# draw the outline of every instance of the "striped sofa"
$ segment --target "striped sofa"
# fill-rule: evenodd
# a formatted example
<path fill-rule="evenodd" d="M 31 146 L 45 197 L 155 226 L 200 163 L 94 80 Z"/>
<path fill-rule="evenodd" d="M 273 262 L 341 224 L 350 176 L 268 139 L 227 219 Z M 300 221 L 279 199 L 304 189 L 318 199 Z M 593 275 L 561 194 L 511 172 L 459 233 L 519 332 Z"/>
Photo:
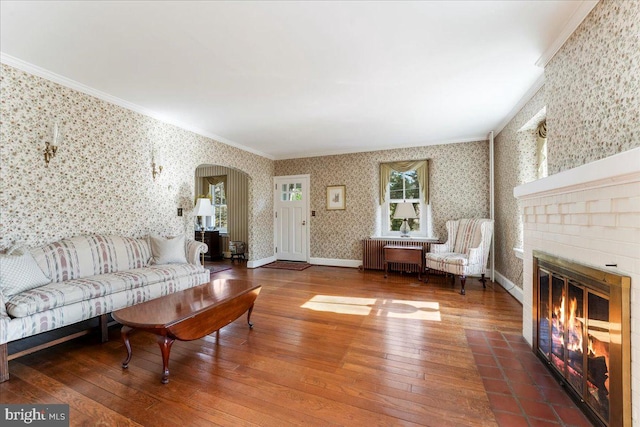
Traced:
<path fill-rule="evenodd" d="M 425 255 L 428 281 L 429 270 L 436 270 L 452 274 L 455 281 L 455 275 L 460 276 L 461 288 L 461 294 L 465 295 L 465 285 L 466 277 L 470 275 L 481 275 L 481 283 L 486 287 L 485 280 L 486 267 L 491 244 L 491 239 L 493 231 L 493 220 L 489 219 L 472 218 L 446 221 L 446 225 L 448 236 L 447 242 L 443 244 L 431 244 L 430 252 Z"/>
<path fill-rule="evenodd" d="M 99 317 L 105 340 L 107 315 L 113 311 L 191 287 L 208 282 L 211 274 L 200 263 L 200 254 L 207 251 L 207 246 L 201 242 L 185 240 L 174 249 L 185 262 L 154 264 L 151 239 L 138 239 L 118 236 L 90 235 L 65 239 L 37 248 L 28 250 L 50 283 L 9 296 L 4 296 L 0 287 L 0 382 L 8 379 L 7 343 L 16 340 L 93 318 Z M 180 252 L 184 244 L 184 258 Z"/>

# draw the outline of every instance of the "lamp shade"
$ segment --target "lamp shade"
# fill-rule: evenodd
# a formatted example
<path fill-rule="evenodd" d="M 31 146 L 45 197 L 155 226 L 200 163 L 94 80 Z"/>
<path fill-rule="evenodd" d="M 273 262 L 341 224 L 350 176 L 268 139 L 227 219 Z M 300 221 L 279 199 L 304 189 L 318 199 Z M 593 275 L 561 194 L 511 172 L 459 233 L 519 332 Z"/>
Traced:
<path fill-rule="evenodd" d="M 412 202 L 401 202 L 397 204 L 395 212 L 393 218 L 396 219 L 402 219 L 417 218 L 417 216 Z"/>
<path fill-rule="evenodd" d="M 198 198 L 196 206 L 193 212 L 193 216 L 213 216 L 214 212 L 213 207 L 209 198 Z"/>

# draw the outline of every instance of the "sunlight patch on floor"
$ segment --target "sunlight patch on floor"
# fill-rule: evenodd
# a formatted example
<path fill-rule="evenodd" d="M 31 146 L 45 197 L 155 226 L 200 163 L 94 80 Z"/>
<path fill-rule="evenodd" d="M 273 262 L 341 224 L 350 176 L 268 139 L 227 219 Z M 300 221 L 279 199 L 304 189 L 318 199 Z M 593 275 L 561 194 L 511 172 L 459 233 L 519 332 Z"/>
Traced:
<path fill-rule="evenodd" d="M 441 317 L 438 302 L 424 301 L 394 300 L 337 296 L 323 295 L 316 295 L 300 307 L 316 311 L 329 312 L 340 314 L 358 315 L 365 316 L 372 314 L 379 317 L 383 317 L 403 319 L 412 319 L 434 321 L 441 321 Z"/>
<path fill-rule="evenodd" d="M 338 296 L 316 295 L 300 307 L 318 311 L 331 312 L 341 314 L 361 315 L 365 316 L 370 314 L 372 307 L 375 303 L 377 299 L 366 298 L 346 297 Z"/>

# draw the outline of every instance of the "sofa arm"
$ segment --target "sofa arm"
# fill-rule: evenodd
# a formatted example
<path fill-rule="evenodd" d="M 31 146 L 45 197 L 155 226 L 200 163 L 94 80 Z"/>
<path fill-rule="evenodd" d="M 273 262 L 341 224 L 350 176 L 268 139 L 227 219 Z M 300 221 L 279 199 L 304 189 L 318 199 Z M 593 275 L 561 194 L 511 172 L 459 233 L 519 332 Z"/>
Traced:
<path fill-rule="evenodd" d="M 0 345 L 6 343 L 8 339 L 8 326 L 11 319 L 7 313 L 6 308 L 6 299 L 0 289 Z"/>
<path fill-rule="evenodd" d="M 448 243 L 443 243 L 445 244 L 431 244 L 429 248 L 429 252 L 436 253 L 443 253 L 450 252 L 452 251 Z"/>
<path fill-rule="evenodd" d="M 192 240 L 187 243 L 187 261 L 191 264 L 197 265 L 201 265 L 201 257 L 200 255 L 208 251 L 208 246 L 204 243 Z"/>

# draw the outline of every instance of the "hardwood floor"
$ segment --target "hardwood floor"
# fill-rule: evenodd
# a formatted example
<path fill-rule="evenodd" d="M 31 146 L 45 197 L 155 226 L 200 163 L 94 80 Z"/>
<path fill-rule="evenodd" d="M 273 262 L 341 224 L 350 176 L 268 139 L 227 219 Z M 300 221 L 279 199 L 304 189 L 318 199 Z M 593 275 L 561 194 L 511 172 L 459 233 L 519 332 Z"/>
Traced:
<path fill-rule="evenodd" d="M 101 345 L 97 335 L 82 338 L 9 362 L 11 379 L 0 385 L 1 403 L 69 403 L 71 425 L 221 426 L 347 425 L 354 426 L 391 425 L 467 426 L 498 425 L 467 336 L 474 331 L 498 332 L 517 337 L 521 332 L 521 305 L 498 285 L 488 284 L 486 291 L 476 279 L 469 280 L 465 297 L 441 277 L 432 277 L 429 284 L 418 282 L 416 276 L 393 273 L 385 280 L 382 272 L 315 266 L 300 272 L 260 268 L 248 271 L 243 265 L 215 274 L 211 278 L 249 278 L 263 285 L 252 315 L 253 331 L 248 328 L 244 316 L 221 330 L 218 342 L 215 333 L 197 341 L 175 342 L 171 352 L 169 385 L 160 384 L 162 361 L 154 336 L 141 332 L 130 335 L 134 355 L 126 371 L 119 366 L 126 354 L 117 326 L 110 329 L 110 341 Z"/>

